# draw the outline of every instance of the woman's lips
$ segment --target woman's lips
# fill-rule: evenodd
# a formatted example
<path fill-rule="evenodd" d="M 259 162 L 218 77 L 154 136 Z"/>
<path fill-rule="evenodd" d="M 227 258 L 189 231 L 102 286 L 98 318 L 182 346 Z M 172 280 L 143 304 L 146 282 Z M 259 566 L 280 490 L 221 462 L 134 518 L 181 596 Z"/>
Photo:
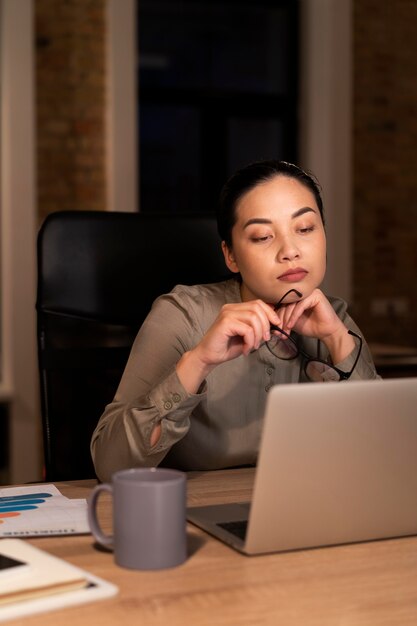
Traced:
<path fill-rule="evenodd" d="M 308 274 L 307 270 L 306 270 L 302 268 L 296 268 L 296 269 L 288 271 L 278 277 L 280 281 L 289 282 L 299 282 L 304 279 L 307 274 Z"/>

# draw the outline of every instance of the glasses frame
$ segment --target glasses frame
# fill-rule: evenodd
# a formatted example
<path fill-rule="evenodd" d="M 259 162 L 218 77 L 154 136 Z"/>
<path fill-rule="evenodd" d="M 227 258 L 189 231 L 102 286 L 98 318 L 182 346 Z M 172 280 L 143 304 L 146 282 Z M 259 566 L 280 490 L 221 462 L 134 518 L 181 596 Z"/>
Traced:
<path fill-rule="evenodd" d="M 294 338 L 279 327 L 271 324 L 271 331 L 277 331 L 281 334 L 287 337 L 286 341 L 290 341 L 294 346 L 296 350 L 295 355 L 288 358 L 278 357 L 269 346 L 269 342 L 265 342 L 270 352 L 277 358 L 281 360 L 292 360 L 296 358 L 300 355 L 304 358 L 305 361 L 303 369 L 305 374 L 310 381 L 311 379 L 307 372 L 307 367 L 310 362 L 315 362 L 323 364 L 327 367 L 336 371 L 340 377 L 339 381 L 348 380 L 355 369 L 361 353 L 363 341 L 361 336 L 351 330 L 346 331 L 349 334 L 359 340 L 359 348 L 354 362 L 349 372 L 345 372 L 342 370 L 322 359 L 315 357 L 313 357 L 300 348 L 298 344 Z"/>

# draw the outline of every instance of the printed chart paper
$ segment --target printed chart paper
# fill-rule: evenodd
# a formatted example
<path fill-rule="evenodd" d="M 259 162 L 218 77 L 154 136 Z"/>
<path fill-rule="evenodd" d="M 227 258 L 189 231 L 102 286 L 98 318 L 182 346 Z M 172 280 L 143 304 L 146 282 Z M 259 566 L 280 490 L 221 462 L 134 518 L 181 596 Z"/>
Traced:
<path fill-rule="evenodd" d="M 78 534 L 86 534 L 90 532 L 88 524 L 87 511 L 87 504 L 85 499 L 70 499 L 62 495 L 58 489 L 52 484 L 41 484 L 33 486 L 12 487 L 0 489 L 0 537 L 15 537 Z"/>

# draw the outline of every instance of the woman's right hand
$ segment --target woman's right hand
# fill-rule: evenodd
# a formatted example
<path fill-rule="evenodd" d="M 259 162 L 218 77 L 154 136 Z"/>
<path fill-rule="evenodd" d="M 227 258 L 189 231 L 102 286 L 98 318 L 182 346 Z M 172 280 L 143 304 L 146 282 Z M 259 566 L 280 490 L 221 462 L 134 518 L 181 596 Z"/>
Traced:
<path fill-rule="evenodd" d="M 177 373 L 184 387 L 191 393 L 196 393 L 201 384 L 208 374 L 219 364 L 236 358 L 242 355 L 247 355 L 252 351 L 258 349 L 261 344 L 270 339 L 270 324 L 278 324 L 278 317 L 273 307 L 260 300 L 254 300 L 246 302 L 229 304 L 223 306 L 217 318 L 198 344 L 191 350 L 183 355 L 177 365 Z"/>

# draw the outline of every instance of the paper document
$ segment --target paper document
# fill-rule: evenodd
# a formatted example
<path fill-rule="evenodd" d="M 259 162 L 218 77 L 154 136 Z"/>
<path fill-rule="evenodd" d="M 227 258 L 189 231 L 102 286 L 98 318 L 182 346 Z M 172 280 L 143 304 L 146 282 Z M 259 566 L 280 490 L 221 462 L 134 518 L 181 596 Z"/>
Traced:
<path fill-rule="evenodd" d="M 52 535 L 85 534 L 90 533 L 87 516 L 87 504 L 85 499 L 71 499 L 63 496 L 53 484 L 40 484 L 29 486 L 14 487 L 0 489 L 0 537 L 22 537 Z"/>

